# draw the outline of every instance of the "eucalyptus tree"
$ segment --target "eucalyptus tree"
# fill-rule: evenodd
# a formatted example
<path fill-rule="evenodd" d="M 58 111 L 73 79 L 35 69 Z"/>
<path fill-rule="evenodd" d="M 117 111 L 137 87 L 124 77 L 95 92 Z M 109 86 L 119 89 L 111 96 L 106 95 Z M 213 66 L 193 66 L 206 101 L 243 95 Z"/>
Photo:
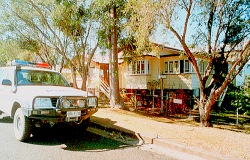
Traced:
<path fill-rule="evenodd" d="M 132 34 L 135 35 L 137 46 L 143 46 L 143 43 L 152 36 L 151 32 L 161 28 L 166 34 L 165 39 L 169 42 L 173 41 L 172 36 L 176 38 L 180 45 L 184 49 L 184 53 L 192 64 L 200 85 L 200 98 L 195 100 L 199 106 L 201 126 L 212 126 L 210 119 L 210 112 L 216 101 L 225 89 L 234 79 L 242 69 L 249 59 L 250 51 L 249 52 L 250 43 L 249 39 L 250 27 L 249 23 L 250 13 L 250 3 L 246 0 L 199 0 L 195 1 L 191 0 L 162 0 L 158 1 L 152 0 L 130 0 L 126 8 L 128 13 L 129 12 L 133 13 L 129 26 Z M 197 55 L 197 51 L 199 51 L 199 55 L 209 60 L 203 75 L 201 72 L 197 61 L 195 57 Z M 228 62 L 232 61 L 232 63 L 229 69 Z M 212 73 L 212 79 L 208 78 Z"/>
<path fill-rule="evenodd" d="M 73 73 L 76 71 L 81 75 L 82 79 L 82 85 L 81 89 L 86 91 L 86 84 L 89 72 L 89 67 L 92 59 L 96 51 L 98 46 L 98 42 L 96 34 L 97 30 L 99 27 L 98 23 L 95 20 L 94 12 L 95 8 L 94 4 L 90 1 L 83 1 L 57 0 L 58 4 L 53 17 L 54 24 L 61 30 L 68 39 L 68 45 L 71 51 L 69 51 L 75 54 L 72 57 L 73 62 L 68 60 L 67 63 L 71 66 Z M 66 57 L 65 53 L 62 57 Z"/>
<path fill-rule="evenodd" d="M 110 103 L 111 107 L 120 107 L 121 103 L 121 99 L 119 91 L 118 62 L 118 50 L 124 50 L 122 43 L 124 40 L 128 38 L 125 31 L 124 32 L 125 25 L 129 18 L 128 14 L 124 14 L 124 7 L 126 3 L 126 0 L 95 0 L 95 4 L 97 8 L 96 12 L 98 15 L 99 22 L 101 25 L 101 27 L 98 33 L 100 46 L 103 50 L 108 50 L 109 54 L 109 63 L 110 91 Z"/>
<path fill-rule="evenodd" d="M 97 48 L 97 41 L 93 41 L 94 37 L 91 33 L 93 30 L 93 20 L 91 12 L 92 3 L 85 3 L 85 1 L 59 0 L 39 0 L 35 1 L 31 0 L 15 0 L 9 2 L 4 1 L 5 18 L 7 18 L 6 25 L 7 31 L 12 34 L 13 38 L 15 38 L 19 41 L 23 48 L 32 51 L 41 58 L 40 60 L 52 63 L 52 65 L 61 63 L 61 68 L 68 67 L 72 70 L 72 76 L 75 88 L 76 86 L 76 74 L 80 75 L 82 79 L 82 84 L 81 89 L 86 91 L 86 85 L 89 69 L 90 62 Z"/>

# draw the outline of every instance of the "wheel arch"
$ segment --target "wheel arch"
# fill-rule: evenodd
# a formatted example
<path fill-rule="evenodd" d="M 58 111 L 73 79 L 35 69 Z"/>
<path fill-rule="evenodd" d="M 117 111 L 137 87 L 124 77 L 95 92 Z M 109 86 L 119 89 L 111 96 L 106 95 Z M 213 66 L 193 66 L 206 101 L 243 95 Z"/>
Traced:
<path fill-rule="evenodd" d="M 21 106 L 18 102 L 14 102 L 13 106 L 12 107 L 11 114 L 11 118 L 14 118 L 15 113 L 18 108 L 21 108 Z"/>

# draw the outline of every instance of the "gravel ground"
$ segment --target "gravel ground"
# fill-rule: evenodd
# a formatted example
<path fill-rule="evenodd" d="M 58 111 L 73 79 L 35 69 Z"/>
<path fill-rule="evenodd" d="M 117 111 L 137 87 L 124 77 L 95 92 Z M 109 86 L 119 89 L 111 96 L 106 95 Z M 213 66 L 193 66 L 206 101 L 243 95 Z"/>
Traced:
<path fill-rule="evenodd" d="M 250 134 L 241 132 L 237 132 L 223 129 L 199 127 L 196 123 L 188 123 L 177 121 L 171 118 L 171 119 L 159 117 L 141 115 L 135 112 L 127 111 L 119 109 L 104 108 L 100 108 L 98 112 L 91 118 L 91 121 L 104 124 L 111 127 L 118 127 L 155 138 L 159 138 L 194 149 L 204 151 L 211 154 L 216 155 L 225 156 L 231 159 L 250 159 Z"/>

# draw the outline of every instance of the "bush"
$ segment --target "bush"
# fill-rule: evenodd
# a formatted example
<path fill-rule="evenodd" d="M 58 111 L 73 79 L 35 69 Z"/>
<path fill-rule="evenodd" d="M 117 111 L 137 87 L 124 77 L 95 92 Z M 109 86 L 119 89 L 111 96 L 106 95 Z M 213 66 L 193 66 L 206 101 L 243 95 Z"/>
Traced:
<path fill-rule="evenodd" d="M 240 113 L 245 113 L 243 114 L 249 115 L 250 111 L 250 99 L 249 101 L 250 95 L 250 76 L 249 76 L 247 77 L 246 77 L 244 86 L 238 87 L 233 86 L 235 85 L 229 85 L 228 91 L 226 95 L 225 100 L 230 100 L 228 101 L 224 101 L 223 104 L 224 108 L 231 111 L 236 110 L 238 107 Z"/>
<path fill-rule="evenodd" d="M 250 111 L 248 110 L 243 114 L 249 116 L 250 116 Z"/>

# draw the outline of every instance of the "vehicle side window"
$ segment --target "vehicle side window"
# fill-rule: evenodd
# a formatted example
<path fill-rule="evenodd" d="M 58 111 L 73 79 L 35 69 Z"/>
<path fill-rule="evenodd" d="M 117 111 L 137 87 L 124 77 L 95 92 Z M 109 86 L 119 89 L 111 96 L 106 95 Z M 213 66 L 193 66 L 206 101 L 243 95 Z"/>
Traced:
<path fill-rule="evenodd" d="M 2 85 L 2 80 L 5 79 L 6 79 L 6 70 L 4 69 L 0 69 L 0 82 Z"/>
<path fill-rule="evenodd" d="M 2 80 L 5 79 L 11 80 L 12 78 L 10 77 L 14 76 L 10 74 L 12 73 L 10 69 L 6 69 L 2 68 L 0 70 L 0 84 L 2 84 Z"/>
<path fill-rule="evenodd" d="M 7 79 L 11 80 L 11 77 L 14 76 L 10 74 L 12 73 L 10 69 L 7 69 L 5 73 L 6 77 L 5 75 L 5 79 Z"/>
<path fill-rule="evenodd" d="M 3 69 L 0 69 L 0 82 L 2 82 L 2 81 L 3 77 L 2 79 L 3 75 Z"/>

